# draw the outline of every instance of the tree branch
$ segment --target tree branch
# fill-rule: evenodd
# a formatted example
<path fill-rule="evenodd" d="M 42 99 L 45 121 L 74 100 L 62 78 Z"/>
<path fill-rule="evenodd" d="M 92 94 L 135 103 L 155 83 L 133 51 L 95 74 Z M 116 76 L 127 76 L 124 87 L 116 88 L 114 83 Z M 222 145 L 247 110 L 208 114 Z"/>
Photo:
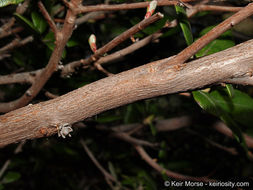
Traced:
<path fill-rule="evenodd" d="M 29 105 L 20 109 L 15 110 L 4 115 L 0 116 L 0 147 L 16 142 L 20 142 L 22 140 L 50 136 L 57 132 L 57 126 L 67 123 L 72 123 L 77 122 L 107 110 L 136 101 L 157 96 L 191 90 L 222 81 L 230 78 L 234 78 L 244 76 L 251 76 L 251 72 L 253 68 L 253 39 L 231 48 L 199 59 L 188 63 L 182 68 L 178 70 L 177 65 L 164 65 L 170 58 L 150 63 L 103 79 L 95 82 L 73 91 L 63 96 L 44 102 L 33 105 Z"/>
<path fill-rule="evenodd" d="M 28 103 L 39 93 L 41 89 L 54 72 L 58 69 L 58 64 L 60 60 L 65 46 L 73 31 L 73 30 L 75 23 L 76 15 L 70 8 L 67 13 L 65 21 L 62 29 L 56 33 L 56 39 L 54 51 L 53 51 L 49 61 L 46 67 L 40 74 L 36 76 L 35 80 L 31 87 L 25 92 L 23 96 L 16 100 L 9 102 L 0 104 L 0 112 L 7 112 L 24 106 Z M 71 0 L 74 1 L 76 0 Z"/>
<path fill-rule="evenodd" d="M 129 29 L 118 36 L 102 47 L 98 49 L 95 53 L 88 58 L 83 60 L 77 61 L 72 62 L 64 66 L 61 73 L 63 77 L 73 72 L 75 68 L 80 66 L 89 64 L 100 59 L 100 57 L 127 39 L 131 36 L 136 33 L 153 23 L 162 18 L 163 18 L 163 15 L 161 13 L 157 13 L 147 19 L 143 20 Z"/>
<path fill-rule="evenodd" d="M 198 181 L 202 181 L 204 182 L 215 181 L 206 177 L 195 177 L 191 176 L 183 175 L 182 174 L 171 171 L 162 167 L 153 160 L 141 146 L 137 145 L 135 147 L 136 150 L 142 158 L 144 160 L 152 167 L 156 170 L 162 174 L 164 173 L 169 177 L 180 180 L 187 180 Z"/>
<path fill-rule="evenodd" d="M 78 7 L 77 12 L 81 13 L 99 11 L 110 11 L 125 10 L 142 8 L 146 8 L 149 4 L 151 2 L 141 2 L 137 3 L 133 3 L 125 4 L 127 3 L 111 5 L 103 4 L 99 5 L 83 6 L 79 6 L 79 9 Z M 178 3 L 178 1 L 176 0 L 170 0 L 172 1 L 166 0 L 158 0 L 157 6 L 162 6 L 177 5 Z M 182 2 L 193 2 L 196 0 L 182 0 Z"/>

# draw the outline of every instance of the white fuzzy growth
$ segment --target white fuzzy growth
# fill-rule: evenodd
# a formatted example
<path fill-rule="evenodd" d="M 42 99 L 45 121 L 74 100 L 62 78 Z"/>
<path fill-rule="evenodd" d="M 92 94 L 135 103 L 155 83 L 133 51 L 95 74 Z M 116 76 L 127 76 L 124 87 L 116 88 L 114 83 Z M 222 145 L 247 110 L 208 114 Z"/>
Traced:
<path fill-rule="evenodd" d="M 70 124 L 66 123 L 62 125 L 58 128 L 58 137 L 66 138 L 66 136 L 72 137 L 71 136 L 70 132 L 74 131 L 73 130 Z"/>

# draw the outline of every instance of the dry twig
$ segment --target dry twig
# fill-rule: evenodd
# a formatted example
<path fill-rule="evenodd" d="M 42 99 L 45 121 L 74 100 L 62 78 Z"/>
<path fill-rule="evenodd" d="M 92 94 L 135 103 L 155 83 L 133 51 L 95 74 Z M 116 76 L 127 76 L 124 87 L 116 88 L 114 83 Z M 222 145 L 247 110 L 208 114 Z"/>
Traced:
<path fill-rule="evenodd" d="M 168 177 L 180 180 L 184 180 L 199 181 L 206 182 L 213 181 L 215 181 L 206 177 L 196 177 L 184 175 L 171 171 L 162 167 L 151 158 L 141 146 L 137 145 L 136 144 L 135 148 L 137 152 L 138 152 L 142 159 L 161 174 L 166 174 Z"/>
<path fill-rule="evenodd" d="M 103 167 L 97 160 L 87 146 L 83 139 L 81 139 L 80 142 L 82 145 L 84 149 L 88 155 L 89 157 L 95 165 L 101 172 L 107 180 L 110 180 L 114 182 L 118 182 L 117 181 L 111 174 L 106 171 Z"/>

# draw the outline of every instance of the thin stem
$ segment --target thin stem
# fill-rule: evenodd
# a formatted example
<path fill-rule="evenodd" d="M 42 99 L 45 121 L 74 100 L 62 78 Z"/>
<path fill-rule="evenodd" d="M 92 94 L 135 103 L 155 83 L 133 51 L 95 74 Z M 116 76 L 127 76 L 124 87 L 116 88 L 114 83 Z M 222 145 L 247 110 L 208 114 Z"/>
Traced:
<path fill-rule="evenodd" d="M 51 29 L 55 35 L 56 35 L 56 34 L 58 30 L 55 24 L 55 22 L 54 22 L 49 14 L 41 1 L 39 1 L 38 4 L 38 6 L 44 17 L 47 21 Z"/>

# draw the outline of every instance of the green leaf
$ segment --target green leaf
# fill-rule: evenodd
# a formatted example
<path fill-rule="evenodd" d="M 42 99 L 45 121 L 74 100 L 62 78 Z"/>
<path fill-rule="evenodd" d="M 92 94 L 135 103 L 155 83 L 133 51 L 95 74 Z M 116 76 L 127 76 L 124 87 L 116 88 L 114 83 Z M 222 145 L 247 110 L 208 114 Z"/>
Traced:
<path fill-rule="evenodd" d="M 226 101 L 226 103 L 224 102 L 219 101 L 221 97 L 223 100 L 224 98 L 224 96 L 219 95 L 219 92 L 217 91 L 212 92 L 214 93 L 208 93 L 201 91 L 194 91 L 193 94 L 193 96 L 195 100 L 200 106 L 203 109 L 210 113 L 219 117 L 221 117 L 219 118 L 227 124 L 227 125 L 232 131 L 235 138 L 242 146 L 246 151 L 247 153 L 247 146 L 241 130 L 237 123 L 232 118 L 228 111 L 224 107 L 225 104 L 229 102 Z M 219 100 L 218 98 L 219 96 Z"/>
<path fill-rule="evenodd" d="M 17 19 L 21 21 L 30 28 L 34 31 L 39 32 L 35 26 L 34 26 L 32 22 L 23 16 L 17 13 L 14 13 L 14 17 L 15 15 Z"/>
<path fill-rule="evenodd" d="M 164 26 L 168 19 L 168 16 L 164 16 L 162 19 L 143 29 L 142 32 L 144 32 L 144 33 L 149 35 L 154 33 L 155 32 L 156 32 Z"/>
<path fill-rule="evenodd" d="M 242 92 L 236 89 L 234 89 L 234 93 L 233 97 L 225 95 L 228 93 L 224 90 L 214 91 L 209 94 L 215 99 L 215 100 L 223 110 L 230 114 L 235 121 L 240 124 L 246 127 L 251 128 L 252 128 L 253 119 L 252 114 L 253 116 L 253 99 L 245 93 Z"/>
<path fill-rule="evenodd" d="M 18 4 L 24 1 L 25 0 L 0 0 L 0 7 L 2 7 L 13 4 Z"/>
<path fill-rule="evenodd" d="M 209 94 L 202 91 L 196 91 L 192 92 L 192 93 L 195 100 L 201 108 L 214 115 L 219 116 L 221 115 L 221 111 L 219 107 L 218 107 L 216 103 L 213 99 Z"/>
<path fill-rule="evenodd" d="M 211 30 L 215 27 L 216 27 L 214 24 L 213 26 L 209 26 L 200 31 L 199 35 L 202 36 L 209 32 Z M 219 36 L 219 38 L 232 37 L 232 33 L 231 30 L 229 30 L 225 32 Z"/>
<path fill-rule="evenodd" d="M 112 163 L 113 162 L 108 162 L 108 167 L 111 175 L 117 180 L 118 179 L 117 174 L 115 170 L 115 168 Z"/>
<path fill-rule="evenodd" d="M 149 123 L 149 125 L 151 132 L 153 136 L 156 136 L 157 132 L 157 130 L 155 126 L 151 123 Z"/>
<path fill-rule="evenodd" d="M 196 57 L 200 57 L 212 54 L 226 49 L 234 46 L 235 44 L 233 40 L 225 39 L 224 38 L 230 37 L 230 38 L 232 37 L 232 33 L 229 29 L 229 31 L 224 32 L 219 38 L 214 40 L 208 44 L 203 48 L 196 54 Z M 200 32 L 199 35 L 202 36 L 208 32 L 216 26 L 210 26 L 208 27 L 207 27 Z"/>
<path fill-rule="evenodd" d="M 229 98 L 233 98 L 235 91 L 234 93 L 234 89 L 232 85 L 230 84 L 226 84 L 226 88 L 229 96 L 231 97 Z"/>
<path fill-rule="evenodd" d="M 0 190 L 3 190 L 4 188 L 4 187 L 1 183 L 0 185 Z"/>
<path fill-rule="evenodd" d="M 200 57 L 212 54 L 226 49 L 234 46 L 235 45 L 234 41 L 230 40 L 222 39 L 218 39 L 214 40 L 208 44 L 203 48 L 196 54 L 196 57 Z"/>
<path fill-rule="evenodd" d="M 177 15 L 178 15 L 178 21 L 183 32 L 184 37 L 188 46 L 192 44 L 193 42 L 193 38 L 191 30 L 191 26 L 187 18 L 186 12 L 183 7 L 179 6 L 176 5 L 175 7 Z"/>
<path fill-rule="evenodd" d="M 4 177 L 2 181 L 2 183 L 6 184 L 7 183 L 11 183 L 18 180 L 21 176 L 20 173 L 16 172 L 11 172 L 11 171 L 7 173 Z"/>
<path fill-rule="evenodd" d="M 47 27 L 47 23 L 46 22 L 42 16 L 36 12 L 32 12 L 31 16 L 33 23 L 34 27 L 38 30 L 36 31 L 39 31 L 39 33 L 43 33 Z"/>

